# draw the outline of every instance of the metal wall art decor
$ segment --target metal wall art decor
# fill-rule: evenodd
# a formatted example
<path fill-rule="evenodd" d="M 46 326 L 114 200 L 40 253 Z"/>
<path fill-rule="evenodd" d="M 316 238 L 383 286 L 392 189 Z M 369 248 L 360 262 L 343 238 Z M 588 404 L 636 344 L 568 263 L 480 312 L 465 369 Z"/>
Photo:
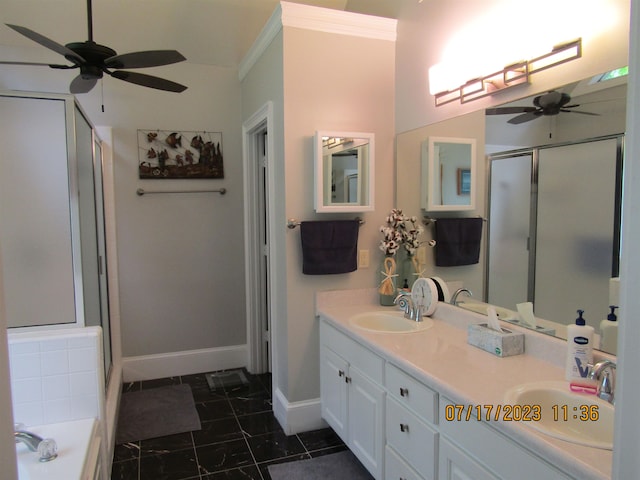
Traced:
<path fill-rule="evenodd" d="M 138 130 L 139 172 L 139 179 L 183 179 L 224 178 L 222 143 L 222 132 L 173 131 L 155 130 Z"/>

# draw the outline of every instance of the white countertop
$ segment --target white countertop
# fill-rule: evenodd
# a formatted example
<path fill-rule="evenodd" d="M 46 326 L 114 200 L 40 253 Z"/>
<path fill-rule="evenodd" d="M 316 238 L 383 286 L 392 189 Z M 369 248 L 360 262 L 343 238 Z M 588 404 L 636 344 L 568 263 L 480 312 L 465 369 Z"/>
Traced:
<path fill-rule="evenodd" d="M 350 325 L 348 319 L 355 314 L 367 311 L 397 311 L 396 307 L 383 307 L 375 302 L 376 297 L 368 294 L 354 296 L 335 292 L 318 292 L 316 311 L 331 324 L 453 401 L 460 404 L 487 405 L 504 404 L 504 395 L 507 390 L 520 384 L 544 380 L 564 380 L 564 342 L 516 327 L 511 328 L 525 333 L 525 354 L 501 358 L 467 344 L 467 323 L 479 323 L 486 317 L 441 303 L 432 318 L 434 325 L 427 330 L 408 334 L 371 332 Z M 488 425 L 508 435 L 522 445 L 576 478 L 600 480 L 611 478 L 612 451 L 581 446 L 542 434 L 520 422 L 491 421 Z"/>

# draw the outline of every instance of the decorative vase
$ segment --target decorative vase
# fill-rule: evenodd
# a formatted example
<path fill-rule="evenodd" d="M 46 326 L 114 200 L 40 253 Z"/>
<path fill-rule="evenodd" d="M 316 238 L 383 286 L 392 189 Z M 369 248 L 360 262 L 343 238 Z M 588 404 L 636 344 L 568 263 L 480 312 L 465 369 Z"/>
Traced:
<path fill-rule="evenodd" d="M 421 276 L 420 267 L 416 255 L 411 255 L 404 249 L 402 249 L 399 254 L 398 263 L 398 271 L 399 277 L 398 284 L 399 288 L 406 288 L 411 289 L 416 279 Z"/>
<path fill-rule="evenodd" d="M 378 287 L 380 302 L 381 305 L 386 306 L 393 306 L 398 286 L 397 283 L 398 276 L 397 269 L 397 264 L 394 255 L 386 255 L 381 264 L 379 270 L 379 279 L 380 279 Z"/>

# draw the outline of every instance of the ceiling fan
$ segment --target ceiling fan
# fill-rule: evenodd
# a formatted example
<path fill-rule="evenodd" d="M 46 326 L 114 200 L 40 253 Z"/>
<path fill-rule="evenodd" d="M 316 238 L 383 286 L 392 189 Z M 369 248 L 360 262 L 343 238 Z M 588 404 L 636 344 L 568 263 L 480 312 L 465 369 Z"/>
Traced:
<path fill-rule="evenodd" d="M 91 0 L 87 0 L 88 34 L 88 40 L 83 42 L 74 42 L 62 45 L 40 34 L 25 27 L 11 24 L 6 25 L 31 40 L 62 55 L 71 65 L 24 62 L 0 61 L 0 64 L 27 65 L 41 65 L 56 69 L 80 69 L 80 74 L 70 83 L 70 92 L 74 94 L 87 93 L 95 86 L 98 80 L 102 78 L 104 73 L 121 80 L 146 87 L 173 92 L 183 92 L 188 87 L 172 81 L 150 75 L 126 71 L 121 69 L 153 67 L 174 64 L 187 59 L 176 50 L 164 50 L 142 51 L 118 55 L 116 51 L 106 46 L 93 42 L 92 7 Z"/>
<path fill-rule="evenodd" d="M 596 116 L 600 114 L 576 110 L 573 109 L 581 105 L 578 104 L 567 104 L 572 100 L 569 94 L 556 91 L 550 91 L 546 93 L 538 96 L 533 99 L 533 106 L 498 107 L 486 109 L 486 115 L 491 115 L 514 114 L 520 113 L 521 114 L 511 119 L 506 123 L 515 124 L 519 124 L 527 122 L 543 116 L 551 116 L 560 114 L 561 112 L 570 113 L 575 113 Z"/>

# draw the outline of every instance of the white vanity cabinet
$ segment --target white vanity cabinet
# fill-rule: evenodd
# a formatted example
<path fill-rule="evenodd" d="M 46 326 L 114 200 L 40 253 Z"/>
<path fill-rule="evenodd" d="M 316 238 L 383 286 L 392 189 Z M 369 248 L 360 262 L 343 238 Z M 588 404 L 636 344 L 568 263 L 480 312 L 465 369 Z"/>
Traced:
<path fill-rule="evenodd" d="M 391 355 L 384 358 L 334 327 L 320 315 L 320 330 L 321 411 L 323 417 L 376 479 L 399 480 L 510 480 L 523 477 L 550 480 L 569 480 L 573 478 L 519 442 L 514 441 L 497 426 L 483 420 L 452 419 L 447 413 L 456 404 L 439 391 L 401 369 L 402 360 Z"/>
<path fill-rule="evenodd" d="M 376 479 L 383 479 L 384 439 L 384 416 L 385 394 L 383 387 L 384 360 L 324 322 L 320 323 L 320 368 L 322 416 L 343 440 L 354 454 Z"/>

